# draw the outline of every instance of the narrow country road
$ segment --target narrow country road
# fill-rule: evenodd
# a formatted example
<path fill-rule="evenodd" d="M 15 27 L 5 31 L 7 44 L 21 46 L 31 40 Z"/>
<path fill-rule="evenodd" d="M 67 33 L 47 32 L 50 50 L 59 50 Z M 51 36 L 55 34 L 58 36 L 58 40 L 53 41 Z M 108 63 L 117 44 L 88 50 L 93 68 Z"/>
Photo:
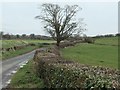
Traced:
<path fill-rule="evenodd" d="M 1 88 L 0 89 L 3 88 L 4 88 L 10 83 L 11 79 L 11 77 L 12 77 L 15 72 L 16 74 L 16 72 L 18 69 L 23 67 L 23 65 L 25 65 L 28 61 L 29 60 L 33 58 L 35 51 L 35 50 L 26 54 L 22 55 L 9 59 L 6 60 L 1 62 L 0 63 L 2 66 L 0 68 L 0 76 L 3 76 L 1 78 L 3 79 L 0 79 L 0 82 L 2 82 L 2 86 L 0 86 Z"/>

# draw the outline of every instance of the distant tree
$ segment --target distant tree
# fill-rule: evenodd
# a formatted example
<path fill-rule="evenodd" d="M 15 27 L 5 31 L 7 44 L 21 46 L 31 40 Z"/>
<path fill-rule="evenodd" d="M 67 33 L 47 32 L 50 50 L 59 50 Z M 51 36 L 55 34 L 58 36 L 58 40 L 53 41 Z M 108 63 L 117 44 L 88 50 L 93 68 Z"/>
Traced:
<path fill-rule="evenodd" d="M 120 36 L 120 33 L 117 33 L 116 36 Z"/>
<path fill-rule="evenodd" d="M 111 34 L 106 34 L 108 35 L 104 35 L 104 37 L 113 37 L 115 35 Z"/>
<path fill-rule="evenodd" d="M 3 35 L 5 33 L 2 31 L 1 30 L 0 35 Z"/>
<path fill-rule="evenodd" d="M 58 47 L 61 41 L 66 39 L 72 35 L 72 34 L 78 32 L 76 33 L 83 31 L 82 26 L 81 28 L 81 23 L 80 21 L 76 21 L 75 19 L 76 13 L 79 11 L 80 7 L 79 9 L 78 5 L 73 5 L 71 6 L 67 5 L 63 8 L 62 9 L 59 5 L 55 4 L 44 4 L 42 5 L 42 9 L 43 13 L 42 11 L 41 15 L 35 17 L 41 20 L 46 24 L 43 25 L 45 25 L 44 27 L 47 31 L 52 37 L 53 39 L 57 41 L 57 44 L 56 44 Z"/>
<path fill-rule="evenodd" d="M 4 32 L 1 31 L 0 34 L 0 39 L 2 39 Z"/>
<path fill-rule="evenodd" d="M 18 35 L 17 33 L 16 38 L 19 39 L 20 37 L 19 33 Z"/>
<path fill-rule="evenodd" d="M 30 38 L 32 39 L 35 39 L 35 34 L 30 34 Z"/>
<path fill-rule="evenodd" d="M 26 34 L 22 34 L 22 38 L 25 39 L 26 39 L 27 34 L 26 36 Z"/>
<path fill-rule="evenodd" d="M 11 39 L 11 37 L 9 33 L 5 34 L 3 36 L 4 39 Z"/>

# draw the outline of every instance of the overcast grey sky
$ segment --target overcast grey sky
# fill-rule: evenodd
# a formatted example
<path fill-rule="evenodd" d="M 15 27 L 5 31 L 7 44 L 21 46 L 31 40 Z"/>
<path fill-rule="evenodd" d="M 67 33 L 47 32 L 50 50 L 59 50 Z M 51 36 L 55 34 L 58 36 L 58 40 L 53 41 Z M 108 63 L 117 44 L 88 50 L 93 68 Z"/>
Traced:
<path fill-rule="evenodd" d="M 38 9 L 41 3 L 31 2 L 5 2 L 7 3 L 2 3 L 2 18 L 1 16 L 2 22 L 0 22 L 0 27 L 2 27 L 2 30 L 7 33 L 18 34 L 24 34 L 22 33 L 30 34 L 32 33 L 37 34 L 46 35 L 45 31 L 43 29 L 43 24 L 38 20 L 34 18 L 35 16 L 40 14 L 40 9 Z M 79 11 L 77 15 L 77 17 L 82 18 L 84 18 L 84 23 L 88 24 L 87 25 L 87 28 L 88 30 L 84 32 L 86 34 L 91 36 L 95 35 L 106 34 L 117 33 L 118 31 L 118 3 L 116 2 L 80 2 L 74 3 L 76 2 L 71 3 L 67 3 L 61 2 L 63 3 L 56 3 L 58 4 L 64 6 L 62 5 L 71 4 L 78 4 L 82 9 L 82 11 Z"/>

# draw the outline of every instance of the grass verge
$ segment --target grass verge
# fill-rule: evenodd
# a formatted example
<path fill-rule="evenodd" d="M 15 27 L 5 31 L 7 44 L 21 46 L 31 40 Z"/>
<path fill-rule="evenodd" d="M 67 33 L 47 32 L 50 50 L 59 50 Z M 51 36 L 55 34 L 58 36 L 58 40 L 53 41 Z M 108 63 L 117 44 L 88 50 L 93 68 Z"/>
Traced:
<path fill-rule="evenodd" d="M 11 82 L 9 86 L 11 88 L 43 88 L 44 86 L 43 82 L 39 77 L 38 78 L 34 72 L 33 67 L 33 60 L 30 60 L 27 65 L 26 65 L 17 72 L 12 78 Z"/>

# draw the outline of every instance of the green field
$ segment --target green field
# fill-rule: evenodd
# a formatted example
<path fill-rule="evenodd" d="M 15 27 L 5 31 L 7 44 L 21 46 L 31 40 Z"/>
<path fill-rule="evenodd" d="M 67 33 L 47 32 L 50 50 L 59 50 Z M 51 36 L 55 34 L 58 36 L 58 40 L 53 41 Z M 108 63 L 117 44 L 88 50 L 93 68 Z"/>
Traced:
<path fill-rule="evenodd" d="M 18 50 L 12 51 L 7 51 L 3 54 L 0 54 L 0 59 L 5 60 L 9 58 L 16 57 L 14 56 L 22 55 L 23 54 L 31 51 L 38 48 L 42 47 L 44 46 L 40 43 L 52 43 L 56 41 L 48 40 L 2 40 L 1 42 L 0 40 L 0 44 L 2 44 L 2 48 L 9 48 L 14 46 L 25 45 L 31 43 L 33 43 L 37 45 L 35 46 L 28 46 Z"/>
<path fill-rule="evenodd" d="M 43 88 L 44 86 L 43 82 L 39 77 L 38 78 L 34 72 L 33 67 L 33 60 L 30 60 L 28 64 L 19 70 L 12 78 L 12 80 L 10 84 L 10 88 Z"/>
<path fill-rule="evenodd" d="M 114 42 L 111 42 L 111 44 L 109 43 L 111 45 L 99 45 L 95 44 L 81 43 L 77 44 L 73 47 L 69 47 L 62 49 L 61 48 L 61 53 L 64 58 L 68 60 L 73 60 L 82 64 L 98 66 L 98 65 L 100 66 L 112 68 L 118 68 L 118 46 L 112 46 Z M 12 88 L 42 88 L 46 86 L 44 85 L 42 80 L 35 75 L 33 68 L 34 68 L 33 66 L 33 62 L 31 59 L 28 64 L 21 69 L 13 76 L 10 86 Z M 109 38 L 108 40 L 104 39 L 103 37 L 96 42 L 99 42 L 104 43 L 104 40 L 105 40 L 109 42 Z M 109 44 L 107 42 L 105 43 Z M 103 39 L 103 42 L 102 40 L 101 40 L 102 39 Z"/>
<path fill-rule="evenodd" d="M 99 38 L 95 39 L 95 43 L 101 44 L 114 45 L 118 45 L 118 37 L 101 37 L 103 38 Z"/>
<path fill-rule="evenodd" d="M 3 40 L 1 41 L 0 42 L 1 44 L 2 42 L 2 47 L 5 48 L 7 48 L 19 45 L 23 45 L 31 43 L 37 44 L 38 43 L 52 43 L 56 41 L 48 40 Z"/>
<path fill-rule="evenodd" d="M 19 55 L 21 55 L 31 51 L 38 48 L 38 46 L 27 46 L 29 47 L 25 47 L 19 50 L 6 52 L 3 54 L 2 55 L 2 60 L 5 60 L 10 58 L 15 57 Z"/>
<path fill-rule="evenodd" d="M 68 47 L 61 50 L 62 56 L 67 59 L 73 60 L 83 64 L 97 65 L 107 67 L 114 68 L 118 68 L 118 46 L 110 46 L 117 43 L 117 39 L 116 41 L 117 38 L 111 38 L 113 40 L 110 40 L 110 38 L 101 38 L 102 39 L 98 39 L 97 42 L 108 44 L 111 44 L 109 45 L 102 45 L 90 44 L 84 43 L 75 45 L 77 46 L 72 47 Z M 108 42 L 111 41 L 113 42 Z"/>

